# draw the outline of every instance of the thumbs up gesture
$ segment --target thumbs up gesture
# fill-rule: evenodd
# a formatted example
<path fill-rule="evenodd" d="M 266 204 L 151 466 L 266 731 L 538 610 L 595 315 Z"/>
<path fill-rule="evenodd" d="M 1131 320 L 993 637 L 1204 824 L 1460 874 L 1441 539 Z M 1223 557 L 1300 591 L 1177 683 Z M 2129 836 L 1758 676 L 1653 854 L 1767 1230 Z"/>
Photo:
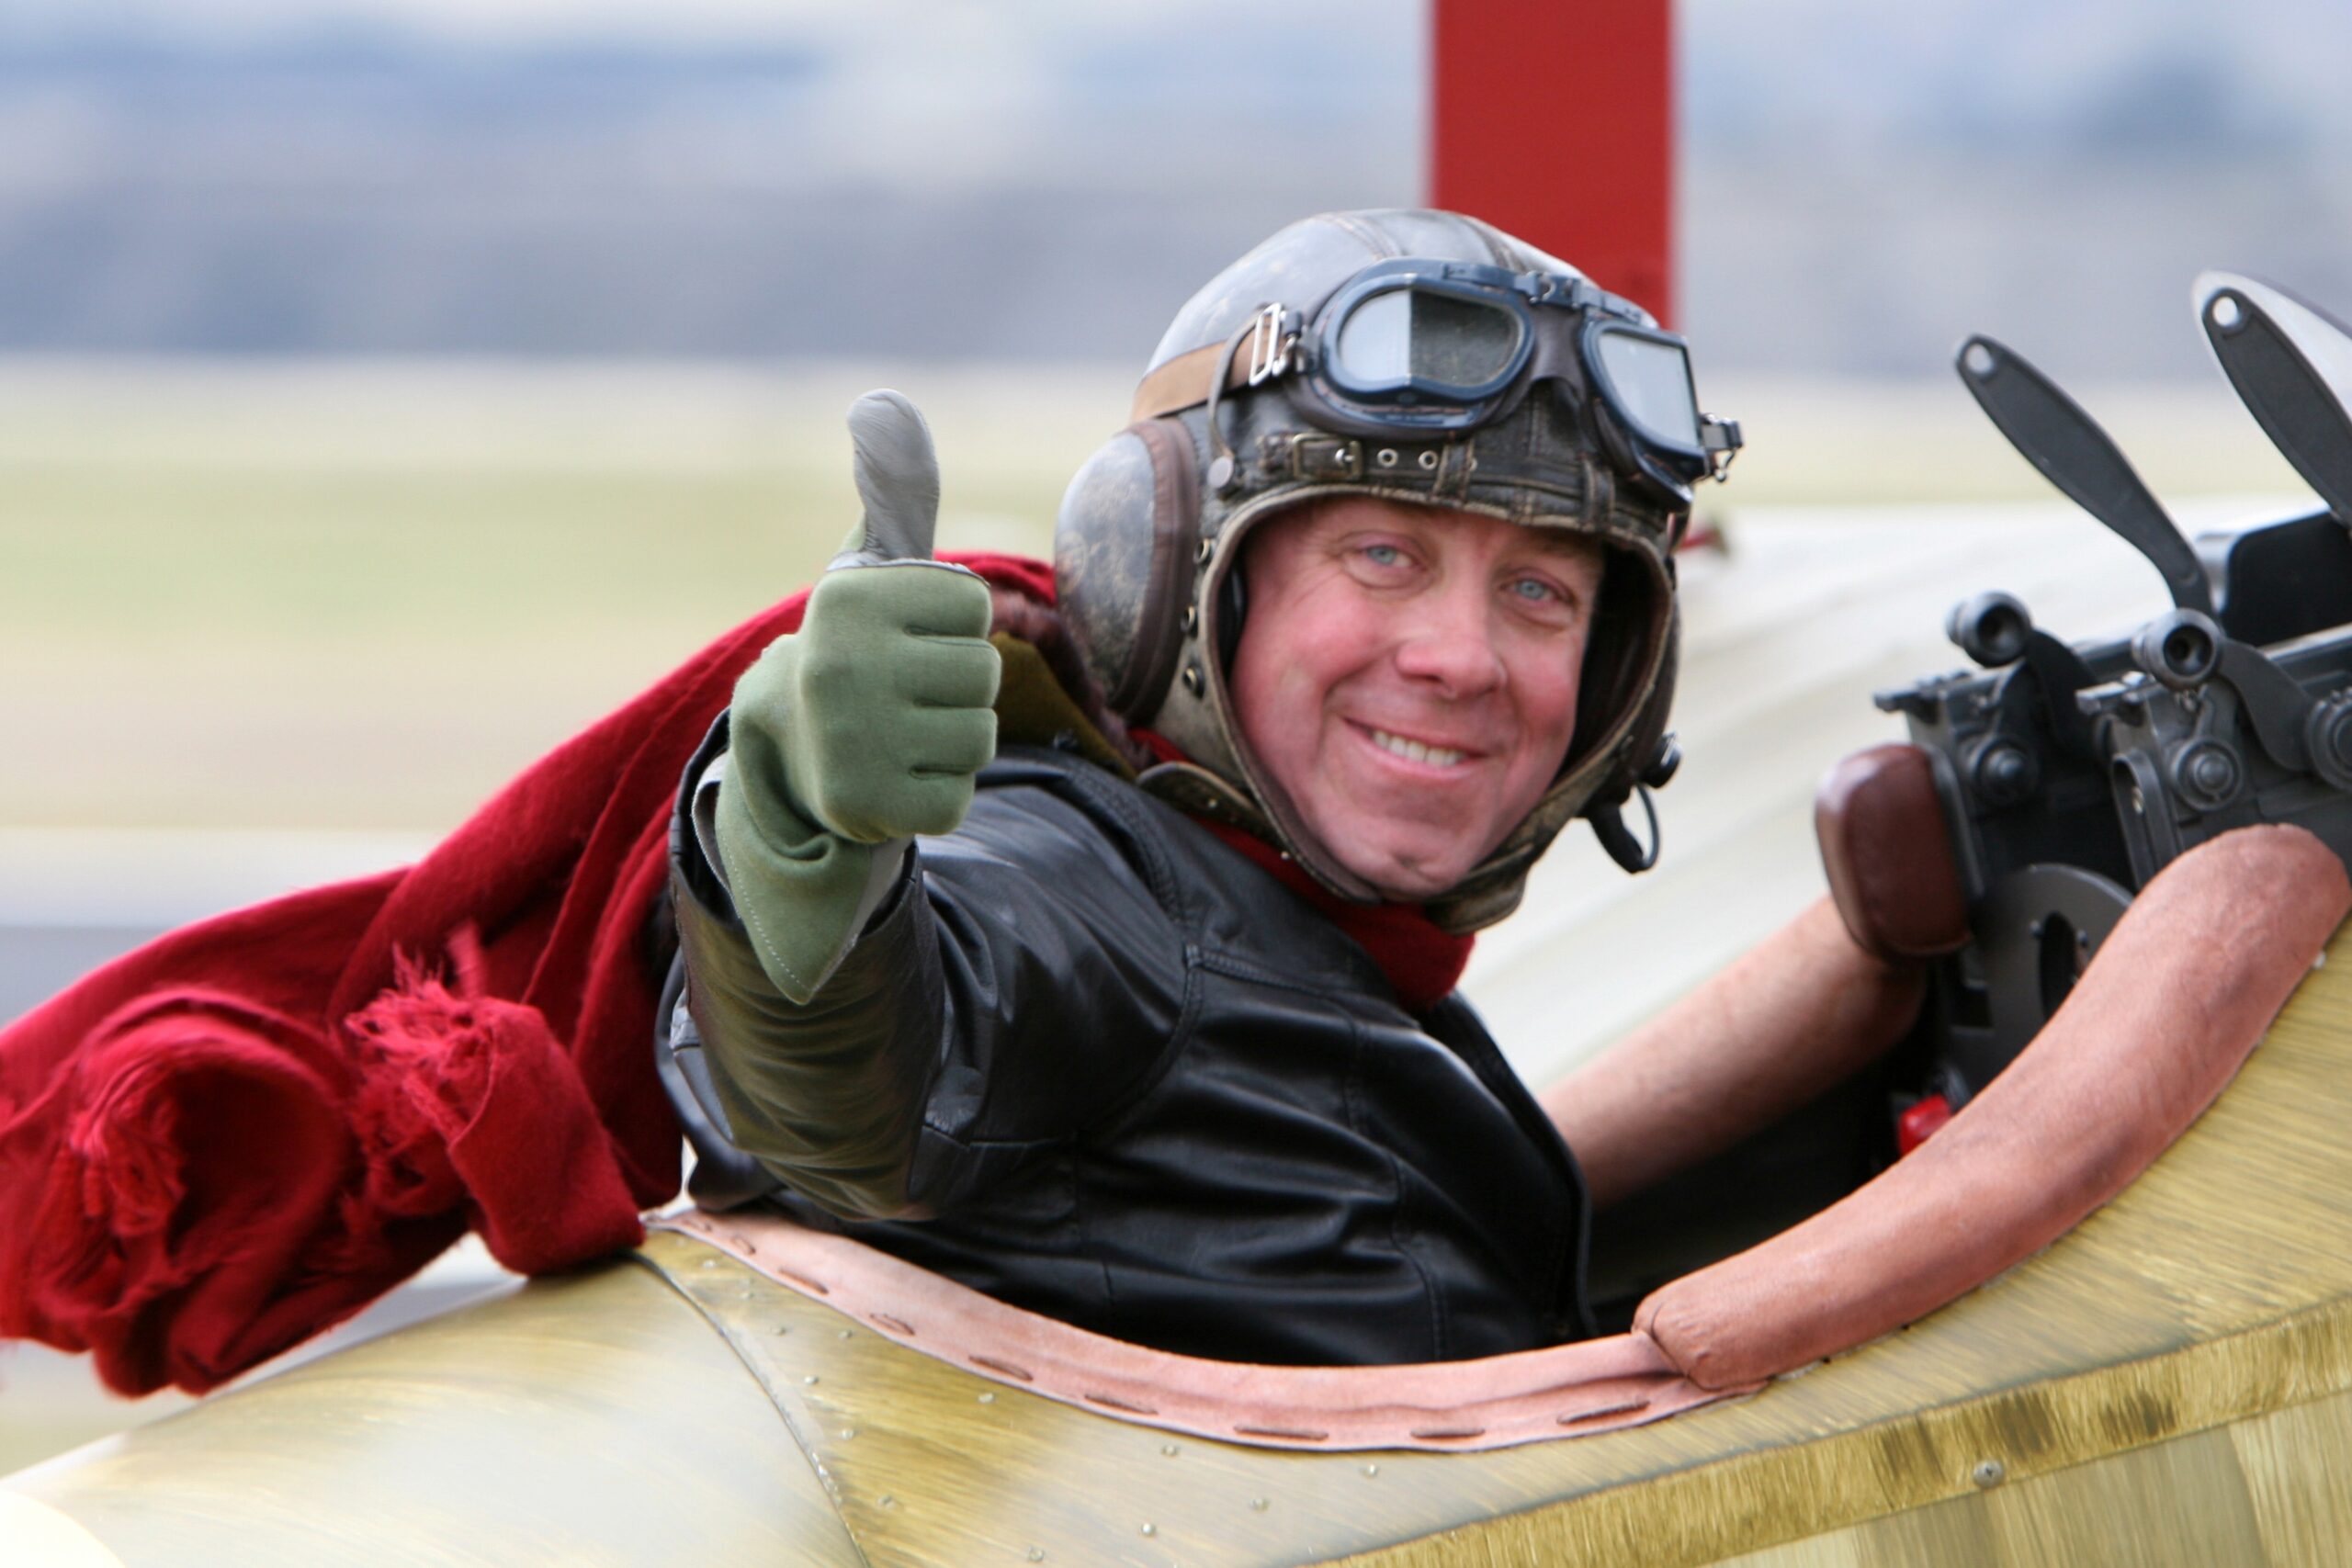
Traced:
<path fill-rule="evenodd" d="M 848 412 L 863 517 L 811 594 L 801 630 L 773 644 L 737 686 L 731 721 L 731 782 L 757 818 L 763 805 L 789 807 L 825 833 L 865 846 L 954 830 L 971 805 L 975 775 L 994 755 L 999 657 L 987 640 L 992 612 L 988 587 L 975 573 L 932 559 L 939 495 L 938 469 L 930 433 L 920 412 L 900 393 L 867 392 Z"/>

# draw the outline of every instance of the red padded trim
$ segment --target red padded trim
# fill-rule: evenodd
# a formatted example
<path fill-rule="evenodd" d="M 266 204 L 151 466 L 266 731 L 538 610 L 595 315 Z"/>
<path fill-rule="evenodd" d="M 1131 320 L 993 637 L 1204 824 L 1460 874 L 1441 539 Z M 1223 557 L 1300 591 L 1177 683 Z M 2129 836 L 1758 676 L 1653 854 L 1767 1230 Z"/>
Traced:
<path fill-rule="evenodd" d="M 1004 1303 L 850 1239 L 807 1230 L 776 1214 L 696 1213 L 656 1223 L 736 1256 L 770 1279 L 860 1321 L 896 1343 L 986 1379 L 1114 1419 L 1249 1446 L 1325 1450 L 1480 1450 L 1645 1424 L 1739 1391 L 1700 1389 L 1676 1371 L 1650 1340 L 1638 1333 L 1467 1361 L 1384 1367 L 1273 1368 L 1161 1352 L 1095 1334 Z"/>
<path fill-rule="evenodd" d="M 2230 832 L 2182 855 L 2140 894 L 2062 1007 L 2018 1060 L 1917 1151 L 1837 1205 L 1749 1251 L 1662 1287 L 1641 1304 L 1634 1320 L 1700 1387 L 1727 1390 L 1753 1384 L 1888 1333 L 1926 1314 L 2043 1248 L 2122 1190 L 2213 1100 L 2306 973 L 2352 902 L 2344 866 L 2318 838 L 2297 827 L 2260 826 Z"/>

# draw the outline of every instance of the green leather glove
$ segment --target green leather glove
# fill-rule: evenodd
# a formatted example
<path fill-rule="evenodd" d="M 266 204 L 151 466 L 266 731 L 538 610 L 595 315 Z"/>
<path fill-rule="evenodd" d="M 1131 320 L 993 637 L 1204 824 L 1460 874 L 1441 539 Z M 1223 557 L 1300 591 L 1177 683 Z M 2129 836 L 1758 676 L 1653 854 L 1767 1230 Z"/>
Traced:
<path fill-rule="evenodd" d="M 722 875 L 769 977 L 795 1003 L 810 1000 L 896 881 L 910 837 L 953 831 L 971 806 L 975 773 L 994 757 L 1000 657 L 987 640 L 992 613 L 988 585 L 971 571 L 931 559 L 940 485 L 931 435 L 920 413 L 900 393 L 876 390 L 858 399 L 848 413 L 864 517 L 812 592 L 801 630 L 775 641 L 737 683 L 730 713 L 730 749 L 713 820 Z"/>

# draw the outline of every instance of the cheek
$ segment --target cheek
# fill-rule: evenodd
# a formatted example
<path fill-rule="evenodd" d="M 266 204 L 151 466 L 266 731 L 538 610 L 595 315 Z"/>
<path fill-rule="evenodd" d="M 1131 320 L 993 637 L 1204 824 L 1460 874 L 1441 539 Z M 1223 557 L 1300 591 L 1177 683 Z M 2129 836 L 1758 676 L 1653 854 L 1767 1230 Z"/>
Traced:
<path fill-rule="evenodd" d="M 1565 657 L 1557 645 L 1514 661 L 1513 684 L 1518 693 L 1521 720 L 1531 741 L 1528 767 L 1541 773 L 1546 784 L 1563 760 L 1574 730 L 1579 704 L 1583 640 L 1580 637 Z"/>
<path fill-rule="evenodd" d="M 1283 739 L 1296 733 L 1307 694 L 1289 639 L 1278 634 L 1280 623 L 1262 617 L 1246 629 L 1227 674 L 1229 694 L 1242 736 L 1261 761 L 1278 765 L 1283 752 Z"/>
<path fill-rule="evenodd" d="M 1317 739 L 1318 718 L 1331 693 L 1352 666 L 1348 651 L 1356 639 L 1343 616 L 1308 607 L 1278 614 L 1252 613 L 1227 675 L 1228 687 L 1242 734 L 1261 761 L 1278 767 L 1284 759 L 1311 753 Z"/>

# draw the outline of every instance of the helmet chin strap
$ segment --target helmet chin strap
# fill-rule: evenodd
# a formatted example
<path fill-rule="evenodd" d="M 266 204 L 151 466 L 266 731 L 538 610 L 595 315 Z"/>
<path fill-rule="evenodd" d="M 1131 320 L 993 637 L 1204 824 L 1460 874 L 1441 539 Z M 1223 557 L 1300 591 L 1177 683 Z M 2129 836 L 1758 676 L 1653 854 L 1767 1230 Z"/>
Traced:
<path fill-rule="evenodd" d="M 1634 794 L 1641 803 L 1647 819 L 1647 845 L 1641 843 L 1623 821 L 1622 803 L 1590 808 L 1586 815 L 1599 841 L 1613 862 L 1629 874 L 1645 872 L 1657 863 L 1661 845 L 1659 826 L 1650 789 L 1645 784 L 1636 784 Z"/>
<path fill-rule="evenodd" d="M 1663 843 L 1652 791 L 1666 784 L 1681 766 L 1681 753 L 1673 733 L 1662 736 L 1632 790 L 1640 801 L 1647 820 L 1647 846 L 1637 840 L 1623 822 L 1622 800 L 1589 807 L 1585 814 L 1603 849 L 1621 868 L 1632 874 L 1645 872 L 1656 865 Z"/>

